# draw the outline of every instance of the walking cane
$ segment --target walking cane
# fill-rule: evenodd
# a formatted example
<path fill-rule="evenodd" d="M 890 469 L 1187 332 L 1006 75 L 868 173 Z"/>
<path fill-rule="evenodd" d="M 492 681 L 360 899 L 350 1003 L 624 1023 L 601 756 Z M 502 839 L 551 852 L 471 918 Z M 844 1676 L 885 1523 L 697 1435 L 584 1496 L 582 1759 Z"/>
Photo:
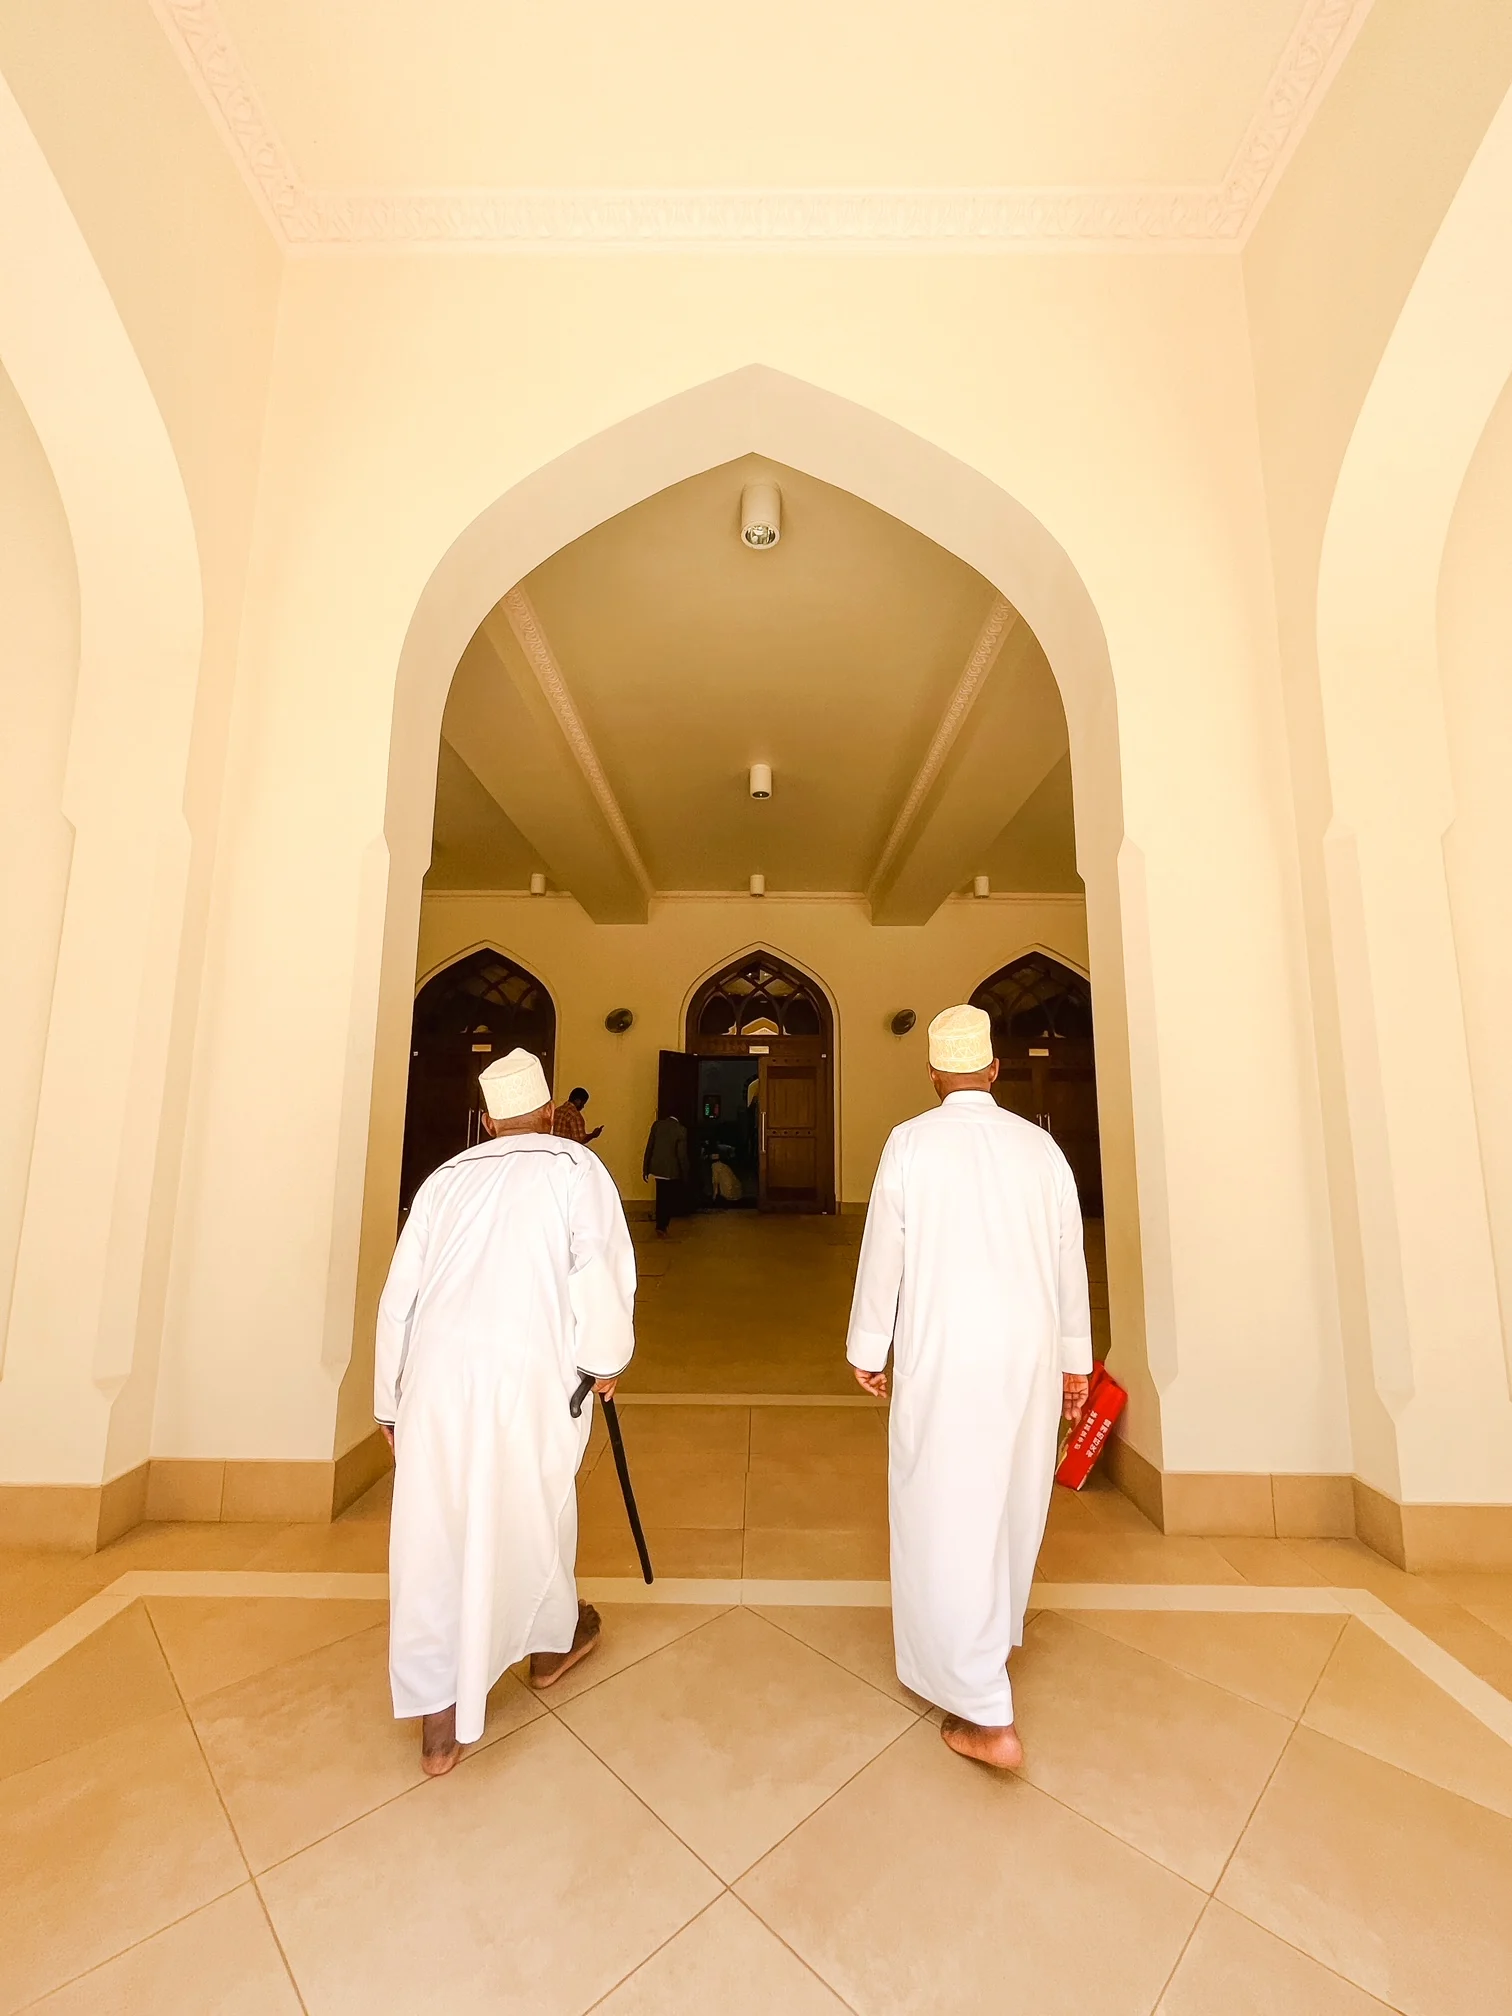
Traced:
<path fill-rule="evenodd" d="M 631 1530 L 639 1557 L 644 1580 L 649 1586 L 654 1580 L 653 1570 L 631 1483 L 615 1401 L 612 1396 L 603 1396 L 602 1402 L 607 1430 Z M 596 1381 L 596 1374 L 582 1373 L 569 1405 L 572 1418 L 579 1419 L 583 1406 Z"/>

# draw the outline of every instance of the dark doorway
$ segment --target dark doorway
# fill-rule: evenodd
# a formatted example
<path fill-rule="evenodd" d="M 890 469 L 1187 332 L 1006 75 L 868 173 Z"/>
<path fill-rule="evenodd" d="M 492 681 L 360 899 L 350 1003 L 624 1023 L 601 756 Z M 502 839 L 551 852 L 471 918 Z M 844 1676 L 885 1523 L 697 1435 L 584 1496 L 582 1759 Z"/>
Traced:
<path fill-rule="evenodd" d="M 1032 952 L 1000 969 L 976 989 L 970 1000 L 992 1018 L 993 1049 L 1001 1064 L 995 1094 L 999 1104 L 1047 1129 L 1065 1154 L 1076 1179 L 1083 1215 L 1100 1219 L 1103 1207 L 1090 982 L 1046 953 Z"/>
<path fill-rule="evenodd" d="M 421 1182 L 438 1166 L 480 1139 L 482 1104 L 478 1076 L 494 1059 L 518 1047 L 540 1056 L 550 1085 L 553 1074 L 556 1014 L 548 991 L 533 975 L 499 952 L 487 949 L 465 957 L 430 979 L 415 1000 L 401 1178 L 401 1223 Z"/>
<path fill-rule="evenodd" d="M 704 984 L 689 1005 L 685 1053 L 699 1062 L 697 1117 L 693 1138 L 696 1203 L 713 1207 L 718 1189 L 729 1187 L 714 1165 L 721 1162 L 740 1186 L 740 1195 L 724 1201 L 771 1211 L 828 1213 L 835 1209 L 833 1019 L 827 999 L 814 981 L 775 955 L 763 953 L 744 957 Z"/>

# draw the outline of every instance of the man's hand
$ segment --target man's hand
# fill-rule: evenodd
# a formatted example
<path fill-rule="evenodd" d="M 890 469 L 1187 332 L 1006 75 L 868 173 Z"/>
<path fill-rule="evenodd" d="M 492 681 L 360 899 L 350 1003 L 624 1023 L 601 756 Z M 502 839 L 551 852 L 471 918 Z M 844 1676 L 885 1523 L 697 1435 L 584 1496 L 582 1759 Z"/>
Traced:
<path fill-rule="evenodd" d="M 599 1138 L 603 1131 L 603 1126 L 601 1125 L 586 1133 L 586 1142 L 590 1143 Z"/>
<path fill-rule="evenodd" d="M 617 1378 L 597 1379 L 592 1390 L 600 1399 L 608 1399 L 613 1397 L 617 1384 Z"/>
<path fill-rule="evenodd" d="M 857 1381 L 866 1392 L 875 1398 L 887 1399 L 887 1375 L 885 1371 L 873 1373 L 857 1368 L 853 1368 Z"/>
<path fill-rule="evenodd" d="M 391 1451 L 395 1449 L 395 1431 L 392 1425 L 380 1422 L 379 1427 Z"/>
<path fill-rule="evenodd" d="M 1075 1426 L 1080 1423 L 1088 1401 L 1090 1380 L 1087 1375 L 1063 1374 L 1063 1418 Z"/>

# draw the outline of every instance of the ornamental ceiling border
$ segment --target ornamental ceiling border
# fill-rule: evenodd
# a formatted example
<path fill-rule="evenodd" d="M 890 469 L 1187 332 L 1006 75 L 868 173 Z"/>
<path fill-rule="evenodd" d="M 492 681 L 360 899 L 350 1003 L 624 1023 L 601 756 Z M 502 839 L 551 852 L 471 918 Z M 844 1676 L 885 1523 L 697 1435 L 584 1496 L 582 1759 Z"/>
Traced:
<path fill-rule="evenodd" d="M 243 174 L 279 239 L 291 252 L 474 247 L 514 251 L 618 249 L 755 249 L 999 251 L 1025 246 L 1241 248 L 1364 22 L 1373 0 L 1304 0 L 1300 17 L 1223 179 L 1215 185 L 933 189 L 321 189 L 302 184 L 212 0 L 152 0 L 154 12 L 221 127 Z"/>

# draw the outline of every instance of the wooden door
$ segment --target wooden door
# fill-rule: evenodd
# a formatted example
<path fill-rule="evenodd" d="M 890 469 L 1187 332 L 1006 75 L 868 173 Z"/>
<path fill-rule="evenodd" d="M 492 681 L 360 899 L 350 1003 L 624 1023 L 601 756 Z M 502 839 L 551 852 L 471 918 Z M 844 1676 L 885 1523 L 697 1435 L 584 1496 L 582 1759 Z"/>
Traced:
<path fill-rule="evenodd" d="M 695 1210 L 698 1202 L 697 1173 L 693 1161 L 697 1128 L 699 1095 L 699 1070 L 697 1057 L 681 1052 L 662 1050 L 659 1054 L 657 1119 L 675 1116 L 687 1130 L 689 1175 L 687 1181 L 678 1183 L 673 1200 L 674 1213 L 685 1216 Z"/>
<path fill-rule="evenodd" d="M 770 1055 L 760 1058 L 759 1102 L 760 1110 L 760 1208 L 817 1211 L 824 1208 L 821 1133 L 823 1118 L 819 1067 L 817 1063 L 776 1061 Z"/>
<path fill-rule="evenodd" d="M 1095 1072 L 1091 1041 L 1083 1039 L 1054 1039 L 1043 1045 L 1017 1043 L 1003 1046 L 1011 1052 L 999 1058 L 999 1076 L 993 1091 L 998 1104 L 1050 1132 L 1065 1155 L 1075 1178 L 1084 1217 L 1101 1217 L 1103 1208 Z"/>

